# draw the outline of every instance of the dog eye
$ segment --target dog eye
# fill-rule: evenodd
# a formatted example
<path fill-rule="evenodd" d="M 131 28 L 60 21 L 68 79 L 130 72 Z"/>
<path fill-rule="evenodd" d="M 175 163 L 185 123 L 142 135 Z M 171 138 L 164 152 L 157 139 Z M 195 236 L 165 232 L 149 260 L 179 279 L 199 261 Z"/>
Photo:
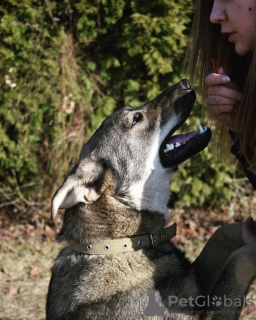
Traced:
<path fill-rule="evenodd" d="M 135 113 L 133 117 L 132 127 L 134 125 L 143 119 L 143 117 L 141 113 Z"/>

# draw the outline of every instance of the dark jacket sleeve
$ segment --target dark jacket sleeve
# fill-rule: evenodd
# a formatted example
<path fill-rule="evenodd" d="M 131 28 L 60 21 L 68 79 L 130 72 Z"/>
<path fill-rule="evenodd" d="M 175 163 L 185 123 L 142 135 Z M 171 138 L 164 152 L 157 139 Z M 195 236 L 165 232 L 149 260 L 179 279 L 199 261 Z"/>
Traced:
<path fill-rule="evenodd" d="M 256 190 L 256 175 L 247 169 L 248 165 L 247 161 L 246 161 L 245 157 L 239 154 L 239 141 L 235 141 L 235 137 L 234 133 L 230 130 L 229 131 L 230 137 L 231 137 L 234 143 L 231 148 L 231 153 L 234 154 L 241 164 L 244 172 L 254 189 Z"/>

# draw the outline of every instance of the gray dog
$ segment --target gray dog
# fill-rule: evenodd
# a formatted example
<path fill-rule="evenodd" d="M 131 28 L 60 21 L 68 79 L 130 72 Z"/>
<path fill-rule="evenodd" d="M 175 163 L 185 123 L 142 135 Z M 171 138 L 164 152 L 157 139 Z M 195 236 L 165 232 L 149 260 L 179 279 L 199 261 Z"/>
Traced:
<path fill-rule="evenodd" d="M 211 137 L 211 130 L 200 126 L 198 131 L 174 136 L 173 134 L 184 122 L 190 114 L 195 98 L 195 94 L 188 80 L 182 80 L 145 105 L 137 108 L 126 107 L 114 113 L 106 119 L 88 142 L 83 146 L 78 163 L 71 168 L 65 181 L 55 194 L 52 201 L 52 218 L 55 217 L 59 208 L 65 208 L 63 227 L 58 237 L 58 241 L 64 241 L 68 244 L 60 253 L 53 268 L 47 299 L 47 320 L 114 320 L 149 319 L 237 319 L 243 306 L 241 301 L 255 275 L 256 257 L 251 248 L 244 250 L 240 224 L 227 225 L 217 230 L 194 263 L 190 263 L 181 251 L 174 247 L 170 241 L 175 235 L 175 224 L 164 228 L 169 218 L 166 205 L 169 198 L 169 179 L 176 172 L 178 165 L 206 147 Z M 232 301 L 231 306 L 223 301 Z"/>

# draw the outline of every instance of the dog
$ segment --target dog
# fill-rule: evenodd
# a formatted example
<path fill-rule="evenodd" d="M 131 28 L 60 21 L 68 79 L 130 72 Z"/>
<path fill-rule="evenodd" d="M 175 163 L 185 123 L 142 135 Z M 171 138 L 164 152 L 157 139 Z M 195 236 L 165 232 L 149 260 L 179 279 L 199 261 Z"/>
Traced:
<path fill-rule="evenodd" d="M 190 82 L 185 79 L 167 89 L 153 100 L 140 107 L 134 108 L 127 106 L 115 112 L 106 119 L 82 149 L 77 163 L 72 166 L 63 184 L 54 195 L 52 200 L 51 217 L 55 218 L 60 207 L 65 209 L 62 228 L 58 236 L 58 241 L 65 241 L 68 245 L 61 250 L 54 264 L 48 291 L 46 307 L 47 320 L 84 320 L 179 319 L 237 319 L 243 306 L 238 303 L 226 307 L 217 299 L 242 299 L 255 275 L 255 257 L 251 248 L 244 250 L 240 224 L 224 225 L 215 232 L 197 259 L 192 263 L 169 241 L 176 235 L 175 224 L 165 227 L 169 218 L 167 208 L 170 193 L 169 180 L 180 164 L 205 148 L 211 139 L 211 130 L 200 126 L 198 131 L 182 134 L 174 135 L 175 131 L 186 121 L 192 109 L 196 96 Z"/>

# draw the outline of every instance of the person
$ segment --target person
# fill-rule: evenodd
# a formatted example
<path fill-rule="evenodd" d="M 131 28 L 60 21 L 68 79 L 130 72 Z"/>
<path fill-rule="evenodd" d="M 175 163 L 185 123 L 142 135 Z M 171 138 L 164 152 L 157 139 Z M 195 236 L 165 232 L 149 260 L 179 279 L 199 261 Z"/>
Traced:
<path fill-rule="evenodd" d="M 220 125 L 221 129 L 219 148 L 220 153 L 226 154 L 228 140 L 230 142 L 231 151 L 237 158 L 254 189 L 256 189 L 256 30 L 256 0 L 197 0 L 196 4 L 192 31 L 190 56 L 188 70 L 191 81 L 199 79 L 199 89 L 204 100 L 209 114 L 214 120 L 216 125 Z M 256 241 L 255 223 L 250 216 L 242 225 L 242 235 L 245 246 Z"/>
<path fill-rule="evenodd" d="M 252 186 L 256 189 L 256 45 L 256 0 L 199 0 L 196 4 L 192 37 L 192 45 L 189 66 L 189 74 L 191 79 L 199 79 L 200 89 L 210 115 L 221 128 L 219 147 L 220 154 L 225 155 L 230 137 L 233 141 L 231 151 L 238 159 Z M 213 71 L 212 61 L 219 66 Z"/>

